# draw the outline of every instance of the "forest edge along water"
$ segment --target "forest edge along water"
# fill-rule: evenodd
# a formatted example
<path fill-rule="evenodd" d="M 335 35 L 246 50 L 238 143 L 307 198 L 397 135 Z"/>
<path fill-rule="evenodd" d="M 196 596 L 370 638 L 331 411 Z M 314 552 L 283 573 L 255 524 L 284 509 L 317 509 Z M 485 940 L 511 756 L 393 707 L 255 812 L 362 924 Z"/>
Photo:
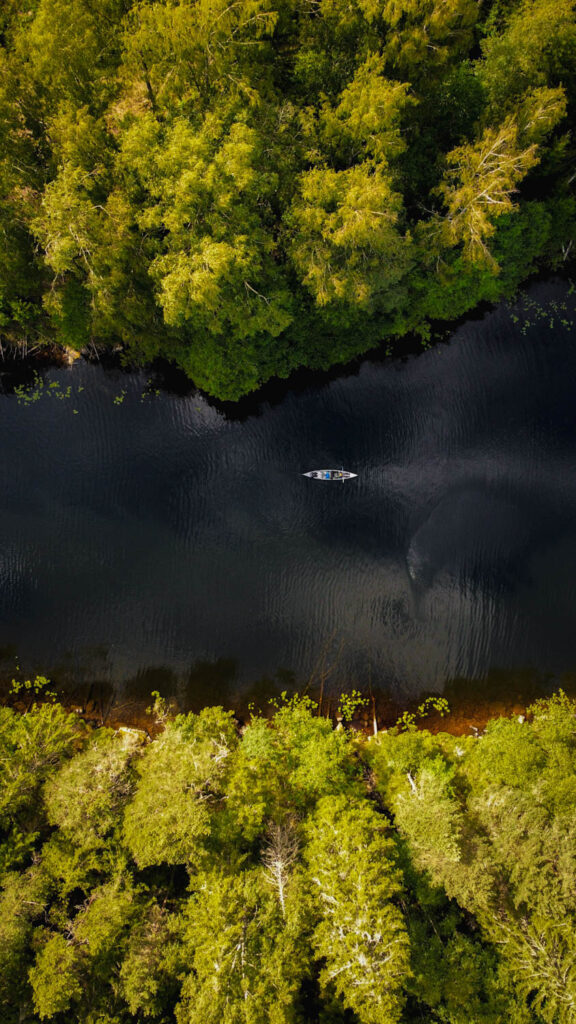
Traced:
<path fill-rule="evenodd" d="M 73 351 L 92 346 L 117 349 L 141 366 L 159 356 L 175 363 L 209 395 L 232 402 L 274 377 L 287 378 L 298 366 L 324 370 L 412 332 L 427 340 L 432 321 L 463 316 L 485 301 L 500 301 L 541 268 L 561 268 L 573 251 L 576 217 L 573 189 L 573 11 L 571 0 L 531 0 L 518 6 L 460 1 L 455 26 L 445 10 L 431 29 L 423 12 L 406 12 L 406 25 L 394 9 L 365 4 L 284 3 L 253 15 L 251 3 L 179 5 L 178 42 L 165 4 L 131 5 L 81 2 L 81 14 L 45 0 L 24 13 L 10 2 L 2 19 L 4 151 L 0 229 L 5 255 L 0 268 L 0 345 L 30 351 L 56 342 Z"/>
<path fill-rule="evenodd" d="M 0 417 L 4 490 L 0 503 L 0 650 L 4 680 L 47 675 L 81 707 L 142 709 L 156 689 L 186 709 L 217 701 L 239 710 L 288 689 L 322 693 L 326 703 L 352 687 L 383 700 L 381 718 L 425 694 L 445 692 L 459 680 L 460 693 L 517 701 L 569 684 L 576 660 L 571 627 L 576 599 L 570 568 L 574 554 L 575 360 L 573 346 L 574 300 L 566 281 L 536 281 L 516 305 L 504 304 L 461 323 L 447 341 L 417 355 L 364 361 L 343 375 L 307 376 L 293 387 L 270 388 L 239 409 L 220 407 L 194 390 L 167 391 L 157 376 L 77 361 L 69 369 L 43 369 L 32 383 L 3 377 Z M 298 476 L 315 453 L 319 465 L 350 465 L 359 475 L 348 487 L 324 489 Z"/>

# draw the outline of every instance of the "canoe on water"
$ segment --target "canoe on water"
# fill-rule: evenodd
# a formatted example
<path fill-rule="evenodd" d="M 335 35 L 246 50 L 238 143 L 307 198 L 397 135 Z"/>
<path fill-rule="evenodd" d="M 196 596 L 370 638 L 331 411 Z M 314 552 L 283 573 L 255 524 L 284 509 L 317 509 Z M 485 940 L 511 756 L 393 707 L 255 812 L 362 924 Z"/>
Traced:
<path fill-rule="evenodd" d="M 302 475 L 312 478 L 324 480 L 338 480 L 343 481 L 347 479 L 355 478 L 357 474 L 341 469 L 323 469 L 319 470 L 313 470 L 305 473 Z"/>

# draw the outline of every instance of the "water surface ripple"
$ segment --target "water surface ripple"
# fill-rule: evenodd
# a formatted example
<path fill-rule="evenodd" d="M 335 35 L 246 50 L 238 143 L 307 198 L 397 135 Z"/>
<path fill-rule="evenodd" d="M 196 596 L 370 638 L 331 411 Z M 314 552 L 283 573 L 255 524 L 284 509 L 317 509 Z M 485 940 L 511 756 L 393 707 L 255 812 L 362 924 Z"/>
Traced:
<path fill-rule="evenodd" d="M 24 404 L 9 392 L 0 396 L 2 490 L 0 494 L 0 654 L 9 670 L 16 652 L 29 669 L 109 679 L 121 692 L 163 672 L 164 686 L 192 699 L 204 666 L 213 666 L 211 701 L 229 698 L 261 677 L 285 668 L 305 682 L 324 663 L 338 682 L 383 685 L 403 695 L 437 689 L 456 676 L 483 678 L 493 669 L 526 668 L 553 673 L 576 670 L 576 354 L 572 324 L 574 304 L 562 282 L 534 284 L 529 294 L 541 304 L 565 301 L 572 310 L 568 325 L 541 319 L 522 331 L 504 306 L 458 328 L 449 342 L 402 361 L 364 362 L 354 374 L 289 391 L 272 402 L 262 398 L 245 418 L 232 418 L 197 395 L 146 395 L 146 375 L 111 371 L 79 361 L 71 369 L 48 371 L 40 400 Z M 359 474 L 355 481 L 327 484 L 302 477 L 307 469 L 341 465 Z M 62 401 L 46 394 L 50 382 L 72 390 Z"/>

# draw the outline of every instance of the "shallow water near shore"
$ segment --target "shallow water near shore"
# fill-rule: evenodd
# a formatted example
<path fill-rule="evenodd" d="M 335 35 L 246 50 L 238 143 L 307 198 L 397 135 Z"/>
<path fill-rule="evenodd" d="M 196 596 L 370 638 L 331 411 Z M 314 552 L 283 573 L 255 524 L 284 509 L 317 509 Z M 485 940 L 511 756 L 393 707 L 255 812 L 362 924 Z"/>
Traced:
<path fill-rule="evenodd" d="M 335 691 L 353 686 L 407 700 L 424 691 L 441 692 L 448 680 L 506 678 L 529 672 L 547 688 L 576 669 L 576 392 L 575 302 L 565 283 L 557 280 L 534 284 L 518 307 L 503 306 L 460 325 L 447 342 L 405 360 L 363 361 L 354 372 L 308 379 L 297 387 L 270 388 L 235 409 L 222 409 L 195 392 L 183 395 L 161 390 L 146 373 L 125 373 L 78 361 L 71 368 L 46 370 L 35 385 L 14 391 L 7 376 L 0 400 L 2 491 L 0 495 L 0 674 L 43 672 L 69 691 L 109 690 L 127 701 L 159 689 L 185 707 L 219 703 L 235 706 L 296 685 Z M 341 466 L 358 474 L 356 480 L 326 483 L 301 476 L 309 469 Z"/>

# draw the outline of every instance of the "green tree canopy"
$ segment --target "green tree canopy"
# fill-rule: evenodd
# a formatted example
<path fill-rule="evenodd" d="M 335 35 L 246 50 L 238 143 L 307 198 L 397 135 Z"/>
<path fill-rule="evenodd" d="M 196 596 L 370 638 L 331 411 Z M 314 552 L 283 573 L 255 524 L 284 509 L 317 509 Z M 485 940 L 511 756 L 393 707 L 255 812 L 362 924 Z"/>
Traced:
<path fill-rule="evenodd" d="M 296 366 L 327 367 L 410 331 L 429 334 L 431 320 L 456 318 L 480 302 L 511 295 L 525 277 L 543 265 L 557 267 L 573 247 L 575 224 L 573 121 L 576 95 L 576 33 L 573 0 L 496 0 L 484 6 L 465 0 L 222 0 L 35 0 L 23 10 L 11 0 L 2 7 L 0 34 L 0 340 L 16 346 L 64 344 L 78 349 L 120 345 L 125 359 L 146 363 L 159 356 L 177 363 L 197 385 L 222 400 L 235 400 L 274 375 L 286 377 Z"/>

